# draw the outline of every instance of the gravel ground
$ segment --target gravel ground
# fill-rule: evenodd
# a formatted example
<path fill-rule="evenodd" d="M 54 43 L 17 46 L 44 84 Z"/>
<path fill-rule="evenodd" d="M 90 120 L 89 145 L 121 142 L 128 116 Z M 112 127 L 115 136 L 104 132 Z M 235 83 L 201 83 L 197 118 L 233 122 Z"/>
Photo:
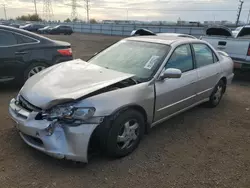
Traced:
<path fill-rule="evenodd" d="M 238 75 L 236 79 L 228 89 L 221 103 L 217 108 L 211 109 L 199 106 L 172 119 L 154 128 L 150 134 L 145 136 L 138 149 L 128 157 L 116 160 L 107 158 L 104 156 L 94 156 L 87 165 L 66 161 L 54 159 L 31 148 L 24 144 L 14 127 L 12 120 L 8 117 L 8 103 L 11 98 L 15 96 L 18 90 L 15 86 L 4 85 L 0 85 L 0 120 L 1 124 L 0 129 L 0 187 L 3 188 L 27 188 L 31 187 L 42 188 L 52 188 L 57 187 L 62 188 L 103 187 L 118 187 L 122 188 L 135 187 L 168 187 L 186 187 L 195 188 L 210 187 L 249 187 L 250 183 L 250 151 L 249 147 L 250 141 L 250 80 L 249 73 Z M 81 58 L 86 59 L 96 52 L 116 41 L 120 39 L 119 37 L 75 34 L 71 36 L 49 36 L 52 38 L 72 42 L 72 47 L 76 58 Z"/>

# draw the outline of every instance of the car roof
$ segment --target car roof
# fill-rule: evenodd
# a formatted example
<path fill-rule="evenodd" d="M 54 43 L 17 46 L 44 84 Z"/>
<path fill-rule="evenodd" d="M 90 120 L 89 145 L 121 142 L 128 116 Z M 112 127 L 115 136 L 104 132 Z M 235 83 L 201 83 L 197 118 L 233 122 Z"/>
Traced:
<path fill-rule="evenodd" d="M 21 34 L 37 39 L 41 41 L 41 40 L 46 41 L 53 41 L 50 39 L 37 34 L 21 29 L 8 26 L 6 26 L 0 25 L 0 29 L 3 29 L 7 31 L 14 32 Z"/>
<path fill-rule="evenodd" d="M 183 37 L 195 38 L 197 38 L 191 35 L 178 33 L 156 33 L 156 35 L 161 36 L 170 36 Z"/>
<path fill-rule="evenodd" d="M 137 36 L 126 38 L 126 40 L 142 41 L 145 42 L 159 43 L 162 44 L 171 45 L 176 42 L 181 43 L 197 42 L 201 42 L 201 40 L 187 37 L 176 36 L 166 35 L 151 35 L 149 36 Z"/>

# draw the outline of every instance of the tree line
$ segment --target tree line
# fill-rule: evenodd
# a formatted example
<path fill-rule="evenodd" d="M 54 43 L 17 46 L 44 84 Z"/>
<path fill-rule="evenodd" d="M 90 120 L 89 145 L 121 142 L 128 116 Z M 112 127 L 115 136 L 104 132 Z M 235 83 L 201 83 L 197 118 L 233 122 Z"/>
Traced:
<path fill-rule="evenodd" d="M 29 15 L 25 15 L 19 16 L 15 19 L 17 20 L 24 21 L 43 21 L 43 19 L 37 14 L 27 14 Z M 68 19 L 64 20 L 64 22 L 73 22 L 82 21 L 77 18 L 72 19 L 72 21 L 70 18 L 66 18 Z M 98 22 L 94 19 L 90 19 L 90 23 L 96 23 Z"/>

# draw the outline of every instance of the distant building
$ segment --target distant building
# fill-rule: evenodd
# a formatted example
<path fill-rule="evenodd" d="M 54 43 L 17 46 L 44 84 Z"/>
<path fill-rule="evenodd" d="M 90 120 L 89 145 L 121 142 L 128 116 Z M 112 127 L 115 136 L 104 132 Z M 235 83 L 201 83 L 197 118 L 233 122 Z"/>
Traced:
<path fill-rule="evenodd" d="M 202 24 L 200 22 L 196 21 L 185 21 L 178 19 L 177 21 L 177 25 L 186 26 L 199 26 Z"/>
<path fill-rule="evenodd" d="M 221 21 L 204 21 L 204 25 L 232 25 L 233 23 L 231 21 L 223 20 Z"/>

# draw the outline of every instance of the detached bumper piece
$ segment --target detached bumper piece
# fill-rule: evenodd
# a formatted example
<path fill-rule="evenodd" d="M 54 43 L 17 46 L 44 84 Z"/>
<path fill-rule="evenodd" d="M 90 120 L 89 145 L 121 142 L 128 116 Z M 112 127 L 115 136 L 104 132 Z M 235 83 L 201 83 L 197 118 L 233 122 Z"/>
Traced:
<path fill-rule="evenodd" d="M 15 99 L 12 99 L 9 106 L 9 112 L 12 118 L 16 122 L 16 126 L 20 133 L 21 138 L 23 139 L 25 143 L 32 147 L 53 157 L 60 159 L 65 159 L 88 163 L 88 147 L 90 138 L 93 132 L 98 125 L 99 124 L 84 124 L 77 126 L 73 127 L 66 124 L 60 124 L 54 121 L 55 122 L 44 120 L 36 120 L 35 118 L 39 112 L 35 111 L 29 111 L 18 104 Z"/>

